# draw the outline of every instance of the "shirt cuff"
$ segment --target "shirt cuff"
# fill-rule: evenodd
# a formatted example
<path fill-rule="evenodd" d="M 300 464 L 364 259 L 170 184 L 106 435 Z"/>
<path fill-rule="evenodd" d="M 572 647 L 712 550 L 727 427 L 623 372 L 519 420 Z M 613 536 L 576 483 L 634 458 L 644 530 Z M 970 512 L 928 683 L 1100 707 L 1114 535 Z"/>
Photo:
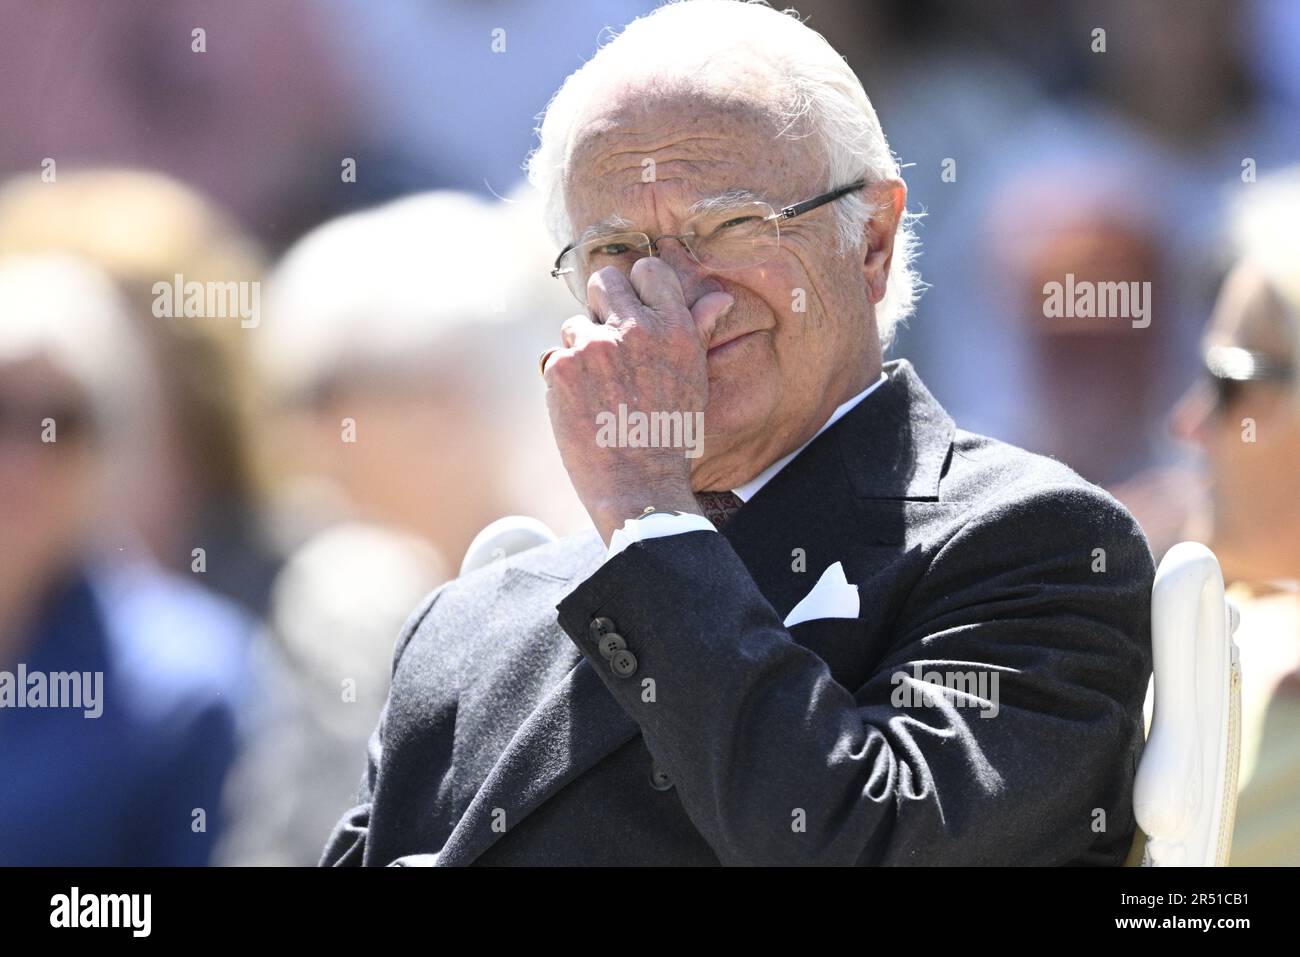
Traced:
<path fill-rule="evenodd" d="M 622 527 L 614 530 L 606 554 L 605 561 L 609 560 L 632 543 L 648 539 L 695 531 L 717 531 L 714 525 L 705 516 L 689 513 L 664 513 L 654 512 L 642 518 L 627 520 Z"/>

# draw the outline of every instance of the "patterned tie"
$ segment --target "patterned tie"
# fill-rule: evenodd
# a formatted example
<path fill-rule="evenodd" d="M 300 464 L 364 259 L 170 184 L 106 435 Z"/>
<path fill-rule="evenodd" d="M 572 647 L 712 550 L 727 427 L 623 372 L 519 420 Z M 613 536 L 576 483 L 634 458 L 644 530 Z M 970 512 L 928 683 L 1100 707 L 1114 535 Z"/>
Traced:
<path fill-rule="evenodd" d="M 739 512 L 745 502 L 731 491 L 706 491 L 694 493 L 696 498 L 704 514 L 717 529 L 721 530 L 727 522 Z"/>

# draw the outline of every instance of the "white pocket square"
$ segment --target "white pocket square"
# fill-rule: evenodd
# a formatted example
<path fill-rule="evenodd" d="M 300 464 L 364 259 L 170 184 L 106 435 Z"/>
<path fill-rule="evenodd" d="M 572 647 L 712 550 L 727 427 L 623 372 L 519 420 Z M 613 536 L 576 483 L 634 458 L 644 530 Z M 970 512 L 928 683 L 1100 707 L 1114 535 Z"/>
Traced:
<path fill-rule="evenodd" d="M 826 618 L 857 618 L 860 610 L 860 600 L 857 586 L 848 583 L 841 562 L 837 561 L 826 569 L 812 589 L 790 612 L 783 623 L 788 628 L 801 622 Z"/>

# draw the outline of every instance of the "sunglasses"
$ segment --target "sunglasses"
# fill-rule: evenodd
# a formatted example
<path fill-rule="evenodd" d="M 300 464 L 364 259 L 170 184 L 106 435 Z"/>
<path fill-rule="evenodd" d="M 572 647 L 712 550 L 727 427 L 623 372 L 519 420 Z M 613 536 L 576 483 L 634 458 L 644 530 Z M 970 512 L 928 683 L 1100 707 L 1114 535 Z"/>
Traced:
<path fill-rule="evenodd" d="M 1239 400 L 1250 383 L 1290 383 L 1294 377 L 1294 370 L 1292 366 L 1264 353 L 1231 346 L 1213 346 L 1206 349 L 1202 357 L 1203 367 L 1215 391 L 1217 407 L 1223 409 L 1230 407 Z"/>

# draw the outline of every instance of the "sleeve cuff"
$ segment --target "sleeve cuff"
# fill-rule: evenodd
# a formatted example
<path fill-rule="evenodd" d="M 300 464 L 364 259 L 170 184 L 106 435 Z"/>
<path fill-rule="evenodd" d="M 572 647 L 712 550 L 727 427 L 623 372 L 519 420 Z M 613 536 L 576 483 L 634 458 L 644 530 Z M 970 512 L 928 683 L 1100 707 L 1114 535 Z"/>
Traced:
<path fill-rule="evenodd" d="M 680 514 L 655 512 L 643 518 L 627 520 L 621 528 L 614 530 L 606 552 L 605 561 L 613 557 L 635 542 L 643 541 L 648 539 L 695 531 L 709 531 L 716 532 L 716 528 L 708 519 L 701 515 L 685 513 Z"/>

